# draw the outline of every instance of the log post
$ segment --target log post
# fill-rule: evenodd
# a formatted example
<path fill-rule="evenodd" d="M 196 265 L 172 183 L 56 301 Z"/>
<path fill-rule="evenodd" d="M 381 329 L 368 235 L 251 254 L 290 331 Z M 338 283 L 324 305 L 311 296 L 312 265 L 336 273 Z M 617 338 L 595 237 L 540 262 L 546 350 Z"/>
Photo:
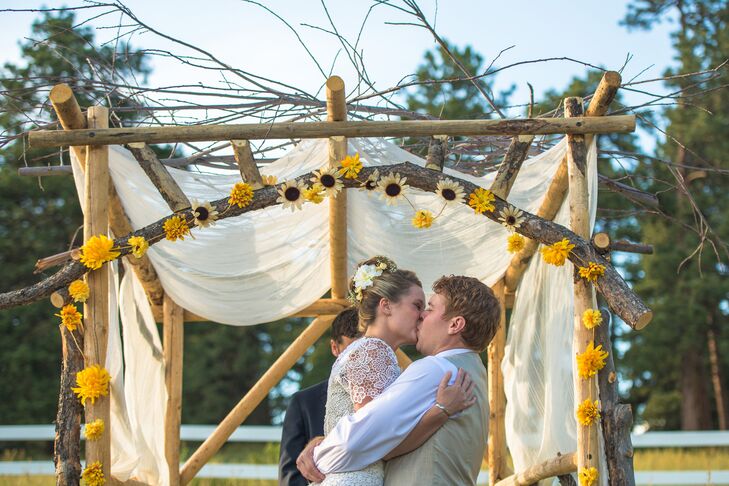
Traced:
<path fill-rule="evenodd" d="M 84 350 L 85 366 L 97 365 L 105 367 L 109 328 L 108 294 L 109 290 L 109 265 L 103 265 L 100 269 L 89 272 L 87 278 L 90 295 L 84 306 Z M 108 147 L 104 146 L 88 147 L 88 155 L 85 173 L 84 228 L 84 241 L 88 241 L 92 236 L 107 235 L 109 230 L 108 217 L 109 184 Z M 105 478 L 110 478 L 111 455 L 110 450 L 111 425 L 110 420 L 110 395 L 97 398 L 94 404 L 87 401 L 85 407 L 85 416 L 86 424 L 100 418 L 106 426 L 103 434 L 98 440 L 86 442 L 86 457 L 87 465 L 100 460 Z M 107 128 L 109 111 L 107 107 L 95 106 L 87 109 L 87 123 L 90 128 Z"/>
<path fill-rule="evenodd" d="M 254 190 L 262 188 L 263 186 L 262 178 L 258 168 L 255 162 L 249 140 L 232 140 L 231 144 L 234 151 L 234 156 L 239 168 L 242 179 L 251 185 Z"/>
<path fill-rule="evenodd" d="M 167 393 L 167 400 L 165 414 L 165 456 L 168 464 L 170 485 L 179 485 L 180 459 L 180 433 L 182 398 L 183 355 L 184 329 L 184 309 L 174 302 L 169 295 L 165 294 L 163 306 L 163 351 L 165 370 L 165 382 Z"/>
<path fill-rule="evenodd" d="M 125 146 L 132 154 L 158 191 L 173 213 L 191 207 L 189 200 L 165 167 L 160 161 L 152 149 L 146 143 L 130 143 Z"/>
<path fill-rule="evenodd" d="M 80 456 L 80 421 L 83 408 L 71 388 L 76 385 L 76 373 L 83 369 L 83 335 L 79 330 L 71 331 L 60 325 L 63 355 L 59 397 L 55 431 L 54 448 L 54 458 L 56 481 L 57 486 L 64 486 L 72 484 L 79 484 L 81 471 Z"/>
<path fill-rule="evenodd" d="M 346 190 L 341 190 L 336 197 L 330 199 L 330 224 L 331 298 L 336 299 L 347 298 L 347 203 Z M 346 121 L 345 85 L 343 80 L 337 76 L 331 76 L 326 83 L 327 117 L 328 122 Z M 347 156 L 347 141 L 345 137 L 329 137 L 329 167 L 338 167 L 340 161 Z"/>
<path fill-rule="evenodd" d="M 505 408 L 506 404 L 503 374 L 501 370 L 501 364 L 504 358 L 506 334 L 506 322 L 505 285 L 503 279 L 494 285 L 492 289 L 500 305 L 500 320 L 498 329 L 487 349 L 488 361 L 488 389 L 489 411 L 488 445 L 487 451 L 489 470 L 489 484 L 493 486 L 507 475 L 507 451 L 505 433 Z"/>
<path fill-rule="evenodd" d="M 66 84 L 57 84 L 51 90 L 49 94 L 49 99 L 64 130 L 84 129 L 87 128 L 87 121 L 79 105 L 71 88 Z M 83 166 L 86 159 L 86 151 L 84 146 L 71 146 L 70 149 L 74 154 Z"/>
<path fill-rule="evenodd" d="M 563 475 L 576 471 L 576 461 L 575 452 L 570 454 L 560 455 L 544 462 L 530 467 L 525 470 L 508 477 L 496 483 L 497 486 L 527 486 L 538 483 L 541 480 Z"/>
<path fill-rule="evenodd" d="M 589 202 L 585 139 L 583 135 L 568 135 L 568 148 L 567 152 L 569 181 L 570 224 L 572 231 L 586 240 L 590 239 L 589 216 Z M 574 280 L 574 326 L 573 349 L 575 354 L 583 353 L 593 338 L 593 332 L 585 327 L 582 322 L 582 316 L 585 311 L 593 307 L 594 293 L 592 285 L 584 279 L 577 277 Z M 577 421 L 577 461 L 578 471 L 592 467 L 599 468 L 597 434 L 597 428 L 595 424 L 588 426 L 582 425 Z M 575 375 L 575 400 L 574 409 L 586 400 L 595 401 L 598 397 L 596 378 L 585 379 Z M 566 117 L 577 117 L 582 115 L 582 98 L 566 98 L 564 102 Z"/>
<path fill-rule="evenodd" d="M 262 401 L 270 391 L 286 374 L 296 362 L 329 328 L 335 316 L 320 316 L 314 320 L 292 343 L 287 349 L 265 373 L 223 420 L 213 432 L 185 463 L 180 472 L 180 484 L 184 485 L 190 482 L 204 465 L 225 443 L 230 436 Z"/>
<path fill-rule="evenodd" d="M 447 148 L 448 136 L 444 135 L 442 136 L 434 136 L 431 138 L 428 150 L 425 168 L 442 172 L 444 167 L 447 154 Z"/>

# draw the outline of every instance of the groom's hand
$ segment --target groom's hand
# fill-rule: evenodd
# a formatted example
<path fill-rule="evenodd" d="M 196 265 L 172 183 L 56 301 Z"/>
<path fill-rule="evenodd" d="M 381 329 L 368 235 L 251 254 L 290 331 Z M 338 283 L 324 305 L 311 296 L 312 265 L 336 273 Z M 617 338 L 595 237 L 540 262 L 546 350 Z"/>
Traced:
<path fill-rule="evenodd" d="M 323 435 L 312 439 L 307 445 L 296 460 L 297 468 L 306 479 L 313 482 L 322 482 L 326 477 L 320 472 L 316 466 L 313 455 L 314 453 L 314 448 L 324 440 Z"/>

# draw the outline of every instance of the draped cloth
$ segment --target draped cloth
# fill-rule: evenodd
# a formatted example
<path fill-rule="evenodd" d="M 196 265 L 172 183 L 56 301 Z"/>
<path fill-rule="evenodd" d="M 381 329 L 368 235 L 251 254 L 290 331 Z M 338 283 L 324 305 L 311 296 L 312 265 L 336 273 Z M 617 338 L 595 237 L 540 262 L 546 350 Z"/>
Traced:
<path fill-rule="evenodd" d="M 329 210 L 327 202 L 317 205 L 308 203 L 295 212 L 277 205 L 219 221 L 207 229 L 192 228 L 193 238 L 173 242 L 164 240 L 150 247 L 147 253 L 167 294 L 182 307 L 211 321 L 240 327 L 279 320 L 311 305 L 330 288 Z M 507 390 L 506 429 L 508 442 L 517 470 L 562 452 L 575 451 L 572 379 L 574 372 L 572 345 L 572 267 L 569 262 L 560 268 L 545 266 L 538 254 L 532 260 L 518 290 L 507 339 L 506 356 L 502 364 Z M 164 455 L 164 410 L 166 398 L 161 344 L 152 312 L 140 283 L 126 262 L 121 280 L 116 262 L 111 276 L 110 325 L 107 367 L 112 375 L 112 473 L 119 479 L 135 478 L 153 484 L 169 484 Z M 375 194 L 359 189 L 347 189 L 347 257 L 350 276 L 359 261 L 375 255 L 387 255 L 401 268 L 416 270 L 427 293 L 434 281 L 444 274 L 470 275 L 491 286 L 502 278 L 513 256 L 506 251 L 507 230 L 462 204 L 447 206 L 429 229 L 415 229 L 411 223 L 414 211 L 406 201 L 390 207 Z M 170 214 L 169 208 L 132 155 L 122 147 L 109 147 L 110 177 L 134 229 L 141 228 Z M 512 205 L 535 214 L 567 150 L 565 138 L 549 150 L 524 161 L 507 201 Z M 263 175 L 273 175 L 281 182 L 328 165 L 328 144 L 326 140 L 304 140 L 284 156 L 260 169 Z M 227 196 L 240 175 L 167 168 L 188 199 L 216 200 Z M 391 165 L 407 161 L 424 167 L 425 161 L 382 139 L 350 139 L 348 153 L 359 153 L 364 166 Z M 411 188 L 405 192 L 415 208 L 439 213 L 444 204 L 437 195 Z M 588 152 L 590 211 L 594 222 L 597 190 L 596 152 L 593 144 Z M 443 177 L 459 177 L 488 189 L 496 173 L 477 178 L 445 168 Z M 77 160 L 72 159 L 77 190 L 83 202 L 83 174 Z M 565 201 L 556 221 L 568 226 L 569 210 Z"/>

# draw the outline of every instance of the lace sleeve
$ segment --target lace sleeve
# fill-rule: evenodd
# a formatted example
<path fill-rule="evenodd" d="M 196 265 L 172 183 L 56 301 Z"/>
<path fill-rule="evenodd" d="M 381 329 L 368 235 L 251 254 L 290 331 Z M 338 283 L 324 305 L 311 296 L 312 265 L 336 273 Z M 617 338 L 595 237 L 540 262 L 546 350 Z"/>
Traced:
<path fill-rule="evenodd" d="M 380 394 L 399 376 L 400 370 L 394 352 L 386 343 L 378 339 L 370 339 L 364 338 L 368 340 L 351 353 L 343 371 L 343 378 L 353 404 L 360 405 L 367 398 L 374 398 Z"/>

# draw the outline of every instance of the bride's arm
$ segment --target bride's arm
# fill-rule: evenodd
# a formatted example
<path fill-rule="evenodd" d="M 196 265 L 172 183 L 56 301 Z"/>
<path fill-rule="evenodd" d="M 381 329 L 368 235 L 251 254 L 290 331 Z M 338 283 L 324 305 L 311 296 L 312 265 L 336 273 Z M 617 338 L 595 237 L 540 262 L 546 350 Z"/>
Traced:
<path fill-rule="evenodd" d="M 446 386 L 451 376 L 451 372 L 446 373 L 440 383 L 436 396 L 436 404 L 426 412 L 415 427 L 399 445 L 383 458 L 387 460 L 410 452 L 418 448 L 437 431 L 440 427 L 446 423 L 450 416 L 463 410 L 474 404 L 476 400 L 473 390 L 474 384 L 469 375 L 460 369 L 455 382 L 452 386 Z"/>

